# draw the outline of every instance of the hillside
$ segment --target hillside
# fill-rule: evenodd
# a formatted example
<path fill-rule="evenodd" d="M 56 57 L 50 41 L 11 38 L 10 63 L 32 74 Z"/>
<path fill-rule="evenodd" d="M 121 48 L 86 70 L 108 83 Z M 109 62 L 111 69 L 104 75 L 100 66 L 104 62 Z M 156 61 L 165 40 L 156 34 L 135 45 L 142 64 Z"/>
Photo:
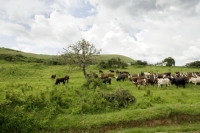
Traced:
<path fill-rule="evenodd" d="M 103 54 L 99 56 L 99 60 L 105 60 L 106 61 L 112 58 L 119 58 L 123 61 L 127 63 L 136 62 L 131 58 L 123 55 L 111 54 Z"/>
<path fill-rule="evenodd" d="M 17 50 L 7 48 L 1 47 L 0 48 L 0 55 L 2 54 L 17 55 L 22 55 L 22 56 L 35 58 L 42 59 L 50 59 L 55 55 L 40 54 L 30 53 L 24 52 Z M 127 63 L 133 62 L 135 61 L 131 58 L 126 56 L 114 54 L 103 54 L 99 56 L 98 55 L 98 60 L 105 60 L 105 61 L 110 59 L 113 58 L 119 58 L 123 61 Z"/>
<path fill-rule="evenodd" d="M 26 57 L 30 57 L 44 59 L 49 59 L 53 57 L 53 55 L 40 54 L 36 54 L 32 53 L 24 52 L 17 50 L 7 48 L 1 47 L 0 48 L 0 54 L 6 54 L 15 55 L 19 54 Z"/>

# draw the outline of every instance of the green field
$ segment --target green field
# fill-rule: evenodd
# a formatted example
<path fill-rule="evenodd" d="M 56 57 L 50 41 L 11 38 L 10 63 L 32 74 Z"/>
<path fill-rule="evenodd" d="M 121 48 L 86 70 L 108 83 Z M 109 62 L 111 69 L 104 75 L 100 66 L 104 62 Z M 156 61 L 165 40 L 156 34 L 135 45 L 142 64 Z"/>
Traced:
<path fill-rule="evenodd" d="M 38 54 L 24 52 L 17 50 L 6 48 L 0 47 L 0 56 L 1 54 L 14 55 L 19 55 L 19 54 L 26 57 L 29 57 L 41 59 L 52 59 L 55 55 Z M 102 60 L 106 61 L 112 58 L 119 58 L 125 62 L 128 63 L 134 62 L 135 61 L 131 58 L 126 56 L 113 54 L 102 54 L 96 58 L 100 61 Z"/>
<path fill-rule="evenodd" d="M 160 89 L 156 85 L 145 88 L 142 86 L 140 90 L 131 82 L 129 80 L 118 82 L 113 77 L 111 85 L 105 85 L 101 84 L 95 87 L 95 83 L 85 88 L 86 81 L 81 70 L 76 68 L 65 65 L 45 65 L 41 63 L 7 62 L 0 59 L 0 103 L 1 101 L 0 127 L 3 131 L 18 132 L 121 132 L 131 133 L 134 132 L 192 132 L 200 130 L 200 85 L 186 84 L 186 88 L 177 88 L 173 85 L 168 88 L 164 86 Z M 167 67 L 145 66 L 130 66 L 126 69 L 118 69 L 121 71 L 127 71 L 133 74 L 135 74 L 146 71 L 156 73 L 173 72 L 199 72 L 199 69 L 182 67 Z M 127 90 L 135 97 L 136 101 L 124 107 L 118 108 L 118 103 L 109 104 L 101 97 L 105 94 L 109 94 L 115 92 L 120 89 Z M 50 78 L 52 74 L 56 74 L 58 77 L 62 77 L 67 74 L 70 76 L 69 83 L 64 85 L 55 85 L 55 79 Z M 98 73 L 99 68 L 94 65 L 87 68 L 88 73 L 94 72 Z M 105 69 L 103 73 L 108 73 L 109 69 Z M 6 124 L 4 122 L 10 123 Z M 1 126 L 6 125 L 6 127 Z"/>

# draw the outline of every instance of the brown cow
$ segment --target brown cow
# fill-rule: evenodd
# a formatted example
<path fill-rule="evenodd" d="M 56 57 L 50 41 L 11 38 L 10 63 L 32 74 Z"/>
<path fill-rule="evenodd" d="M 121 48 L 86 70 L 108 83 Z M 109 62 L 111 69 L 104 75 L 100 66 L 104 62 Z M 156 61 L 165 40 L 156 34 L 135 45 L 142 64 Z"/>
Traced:
<path fill-rule="evenodd" d="M 149 87 L 148 84 L 148 80 L 146 79 L 138 79 L 137 82 L 133 83 L 136 85 L 136 88 L 137 86 L 139 91 L 141 85 L 144 85 L 146 89 L 146 86 Z"/>
<path fill-rule="evenodd" d="M 112 73 L 104 74 L 103 72 L 101 75 L 101 79 L 104 79 L 110 77 L 115 78 L 114 74 Z"/>

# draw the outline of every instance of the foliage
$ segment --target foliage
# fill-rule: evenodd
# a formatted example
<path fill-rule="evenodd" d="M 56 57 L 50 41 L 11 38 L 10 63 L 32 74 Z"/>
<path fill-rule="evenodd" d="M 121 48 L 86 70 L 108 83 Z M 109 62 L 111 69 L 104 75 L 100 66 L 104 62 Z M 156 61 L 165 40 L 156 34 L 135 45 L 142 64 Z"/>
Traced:
<path fill-rule="evenodd" d="M 128 123 L 131 121 L 140 121 L 142 124 L 146 119 L 150 120 L 168 118 L 172 115 L 177 116 L 181 114 L 187 115 L 199 115 L 200 105 L 199 107 L 200 94 L 199 85 L 195 86 L 191 84 L 186 84 L 186 88 L 182 88 L 176 89 L 173 85 L 168 88 L 157 88 L 157 86 L 149 86 L 149 89 L 141 88 L 141 90 L 137 90 L 133 83 L 126 80 L 123 82 L 118 82 L 114 79 L 111 85 L 102 84 L 101 79 L 91 79 L 91 83 L 85 86 L 85 80 L 79 69 L 72 69 L 68 66 L 58 65 L 45 65 L 41 63 L 14 62 L 9 62 L 0 60 L 1 65 L 0 68 L 1 72 L 0 85 L 0 130 L 4 132 L 65 132 L 69 131 L 79 132 L 76 130 L 80 129 L 80 132 L 92 132 L 91 130 L 98 128 L 104 125 L 108 127 L 117 123 Z M 136 66 L 128 66 L 126 70 L 132 74 L 147 71 L 158 72 L 162 73 L 170 70 L 172 73 L 177 71 L 184 72 L 188 72 L 199 71 L 199 68 L 175 67 Z M 120 93 L 114 93 L 118 90 L 119 86 L 123 86 L 129 93 L 135 97 L 135 102 L 128 104 L 120 104 L 117 100 L 113 102 L 109 102 L 106 98 L 112 94 L 117 96 L 114 97 L 117 99 L 122 99 Z M 54 86 L 55 80 L 49 78 L 52 73 L 56 73 L 59 77 L 68 73 L 70 76 L 69 84 Z M 88 67 L 87 71 L 98 71 L 98 68 L 93 65 Z M 117 98 L 118 95 L 121 98 Z"/>
<path fill-rule="evenodd" d="M 129 91 L 122 88 L 121 88 L 117 90 L 113 93 L 105 95 L 106 100 L 107 100 L 112 104 L 110 105 L 116 108 L 119 108 L 126 107 L 130 104 L 135 102 L 136 99 L 135 98 Z"/>
<path fill-rule="evenodd" d="M 166 58 L 162 61 L 164 62 L 162 63 L 167 62 L 166 66 L 175 66 L 175 61 L 172 57 L 167 57 L 169 58 Z"/>
<path fill-rule="evenodd" d="M 111 68 L 118 69 L 116 68 L 120 69 L 119 68 L 125 69 L 124 68 L 128 67 L 128 64 L 123 61 L 118 57 L 119 58 L 112 58 L 107 61 L 101 60 L 98 65 L 100 69 L 101 68 L 102 69 Z"/>
<path fill-rule="evenodd" d="M 37 132 L 40 128 L 44 128 L 50 121 L 53 118 L 51 117 L 56 115 L 55 112 L 57 112 L 55 106 L 51 105 L 47 102 L 45 98 L 44 93 L 41 93 L 41 98 L 37 95 L 20 95 L 24 93 L 19 93 L 12 91 L 10 91 L 6 93 L 6 98 L 5 102 L 2 102 L 0 107 L 0 128 L 2 132 L 22 132 L 26 133 L 31 132 Z"/>
<path fill-rule="evenodd" d="M 93 44 L 88 42 L 84 39 L 81 39 L 83 40 L 77 42 L 76 44 L 70 45 L 69 45 L 67 49 L 63 49 L 65 50 L 65 54 L 63 54 L 63 58 L 71 65 L 79 66 L 82 70 L 85 77 L 86 77 L 86 67 L 89 65 L 94 63 L 95 62 L 92 57 L 95 55 L 95 56 L 99 55 L 101 50 L 97 50 Z"/>
<path fill-rule="evenodd" d="M 49 65 L 59 65 L 66 64 L 61 60 L 59 60 L 59 58 L 55 56 L 55 57 L 48 59 L 40 58 L 30 57 L 24 56 L 21 54 L 15 54 L 17 55 L 11 54 L 0 54 L 0 60 L 4 60 L 10 62 L 20 62 L 18 61 L 23 62 L 25 62 L 32 63 L 30 62 L 35 63 L 41 63 Z"/>
<path fill-rule="evenodd" d="M 199 68 L 200 66 L 200 61 L 196 61 L 188 63 L 187 62 L 186 67 L 195 67 Z"/>
<path fill-rule="evenodd" d="M 145 61 L 138 60 L 130 64 L 133 65 L 141 65 L 145 66 L 149 64 Z"/>

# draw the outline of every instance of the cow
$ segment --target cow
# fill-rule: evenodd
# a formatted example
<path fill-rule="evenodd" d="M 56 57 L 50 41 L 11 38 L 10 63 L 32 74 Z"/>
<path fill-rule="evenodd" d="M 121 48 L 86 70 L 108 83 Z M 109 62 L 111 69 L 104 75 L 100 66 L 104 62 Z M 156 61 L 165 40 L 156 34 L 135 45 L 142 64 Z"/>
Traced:
<path fill-rule="evenodd" d="M 185 87 L 186 80 L 185 77 L 177 77 L 175 78 L 171 78 L 171 83 L 172 85 L 175 84 L 177 88 L 182 86 L 184 89 Z"/>
<path fill-rule="evenodd" d="M 115 78 L 114 74 L 112 73 L 104 74 L 103 72 L 101 75 L 101 79 L 107 78 L 110 77 Z"/>
<path fill-rule="evenodd" d="M 117 75 L 120 71 L 118 70 L 117 70 L 115 71 Z"/>
<path fill-rule="evenodd" d="M 64 77 L 68 84 L 69 79 L 69 75 L 67 75 Z"/>
<path fill-rule="evenodd" d="M 57 78 L 55 84 L 56 85 L 60 84 L 60 82 L 64 83 L 62 84 L 65 85 L 66 79 L 65 77 L 61 78 Z"/>
<path fill-rule="evenodd" d="M 98 78 L 98 74 L 94 72 L 91 74 L 86 74 L 86 77 L 90 79 L 91 78 Z"/>
<path fill-rule="evenodd" d="M 104 81 L 102 82 L 106 84 L 107 83 L 109 83 L 111 86 L 111 78 L 106 78 L 102 79 Z"/>
<path fill-rule="evenodd" d="M 167 85 L 165 86 L 169 87 L 171 83 L 169 79 L 170 78 L 159 78 L 161 79 L 158 78 L 157 80 L 158 88 L 161 88 L 162 86 L 163 85 Z"/>
<path fill-rule="evenodd" d="M 125 77 L 126 78 L 128 79 L 130 77 L 130 73 L 126 71 L 118 73 L 121 75 L 123 74 Z"/>
<path fill-rule="evenodd" d="M 114 70 L 109 70 L 109 72 L 114 73 Z"/>
<path fill-rule="evenodd" d="M 51 75 L 51 79 L 55 79 L 56 78 L 56 74 L 52 74 L 54 75 Z"/>
<path fill-rule="evenodd" d="M 147 79 L 149 83 L 149 84 L 154 85 L 156 83 L 157 83 L 155 76 L 156 75 L 151 75 L 147 77 Z"/>
<path fill-rule="evenodd" d="M 200 83 L 200 77 L 196 78 L 195 77 L 191 77 L 188 82 L 190 83 L 194 83 L 195 85 L 199 83 Z"/>
<path fill-rule="evenodd" d="M 167 72 L 163 73 L 164 75 L 164 77 L 171 77 L 171 72 Z"/>
<path fill-rule="evenodd" d="M 137 82 L 138 79 L 145 79 L 145 77 L 143 76 L 133 76 L 128 79 L 133 82 Z"/>
<path fill-rule="evenodd" d="M 144 85 L 146 89 L 146 86 L 149 87 L 148 84 L 148 80 L 146 79 L 138 79 L 137 82 L 133 83 L 136 85 L 136 88 L 137 86 L 139 91 L 141 85 Z"/>
<path fill-rule="evenodd" d="M 103 71 L 101 70 L 99 70 L 99 73 L 103 73 Z"/>
<path fill-rule="evenodd" d="M 124 81 L 126 77 L 126 75 L 124 74 L 119 74 L 119 75 L 116 79 L 116 81 L 122 81 L 120 80 Z"/>

